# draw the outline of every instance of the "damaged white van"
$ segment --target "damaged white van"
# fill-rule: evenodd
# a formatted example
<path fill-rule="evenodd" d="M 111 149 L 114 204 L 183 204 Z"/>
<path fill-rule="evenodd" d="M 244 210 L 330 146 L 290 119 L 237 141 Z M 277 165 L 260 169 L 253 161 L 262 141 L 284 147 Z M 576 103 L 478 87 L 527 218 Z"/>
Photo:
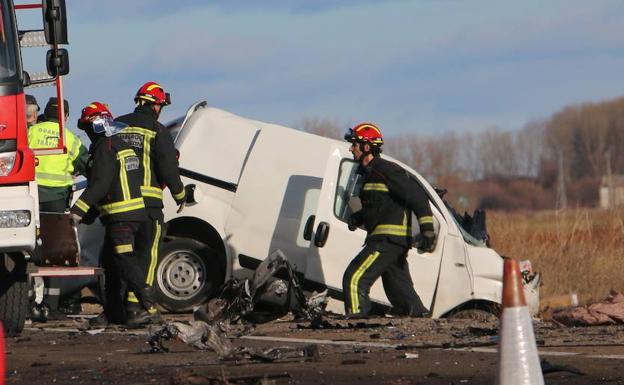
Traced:
<path fill-rule="evenodd" d="M 279 249 L 287 256 L 307 291 L 328 289 L 329 296 L 341 300 L 342 276 L 348 264 L 361 248 L 366 235 L 364 230 L 349 231 L 345 220 L 358 203 L 354 196 L 358 190 L 357 165 L 352 159 L 348 143 L 318 136 L 293 129 L 243 118 L 200 102 L 192 106 L 186 115 L 168 126 L 179 151 L 180 170 L 185 184 L 194 186 L 192 201 L 179 213 L 169 194 L 165 194 L 166 236 L 160 253 L 155 280 L 161 305 L 171 311 L 184 311 L 206 301 L 226 279 L 248 275 L 272 252 Z M 449 316 L 482 315 L 487 312 L 496 313 L 501 302 L 503 258 L 464 230 L 432 186 L 415 171 L 397 161 L 426 189 L 436 223 L 437 243 L 433 253 L 422 253 L 414 248 L 410 250 L 408 259 L 415 289 L 434 318 Z M 540 274 L 525 274 L 525 293 L 533 315 L 538 311 Z M 380 306 L 390 306 L 379 280 L 371 289 L 370 299 Z"/>

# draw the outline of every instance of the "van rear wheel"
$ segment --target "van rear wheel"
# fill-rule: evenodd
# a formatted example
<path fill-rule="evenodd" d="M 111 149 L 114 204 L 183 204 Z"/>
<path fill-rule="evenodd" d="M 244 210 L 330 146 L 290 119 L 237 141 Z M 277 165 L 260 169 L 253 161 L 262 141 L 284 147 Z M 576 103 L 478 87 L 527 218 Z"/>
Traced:
<path fill-rule="evenodd" d="M 163 243 L 159 255 L 159 259 L 156 269 L 155 286 L 158 302 L 163 308 L 171 312 L 185 312 L 190 310 L 194 307 L 203 303 L 213 296 L 224 280 L 223 258 L 219 252 L 200 242 L 182 238 Z"/>

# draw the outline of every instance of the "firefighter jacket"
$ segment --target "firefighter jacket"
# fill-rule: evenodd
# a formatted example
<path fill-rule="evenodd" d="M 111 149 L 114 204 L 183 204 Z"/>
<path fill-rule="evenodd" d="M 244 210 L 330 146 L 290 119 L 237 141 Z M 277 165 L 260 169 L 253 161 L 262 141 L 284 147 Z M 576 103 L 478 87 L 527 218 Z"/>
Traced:
<path fill-rule="evenodd" d="M 428 198 L 423 188 L 401 167 L 394 163 L 376 156 L 365 168 L 361 167 L 358 171 L 363 175 L 363 182 L 359 195 L 362 205 L 362 209 L 351 216 L 350 221 L 355 226 L 364 225 L 367 232 L 366 242 L 372 241 L 387 240 L 409 248 L 412 244 L 411 212 L 416 213 L 421 231 L 433 230 L 433 218 Z"/>
<path fill-rule="evenodd" d="M 134 112 L 117 118 L 116 120 L 129 125 L 117 135 L 133 148 L 142 161 L 144 173 L 141 189 L 147 208 L 162 208 L 163 188 L 167 186 L 176 202 L 180 205 L 185 199 L 185 193 L 184 186 L 181 180 L 178 166 L 177 153 L 170 134 L 162 124 L 158 122 L 156 113 L 148 106 L 138 106 Z"/>
<path fill-rule="evenodd" d="M 130 221 L 142 221 L 147 219 L 144 201 L 141 192 L 141 184 L 143 176 L 143 171 L 140 159 L 131 147 L 116 135 L 108 138 L 100 138 L 91 149 L 92 153 L 88 165 L 88 182 L 87 187 L 71 209 L 71 212 L 83 218 L 90 210 L 94 209 L 99 211 L 103 223 Z"/>
<path fill-rule="evenodd" d="M 59 190 L 63 192 L 61 195 L 66 195 L 73 182 L 73 174 L 84 174 L 86 170 L 86 165 L 88 158 L 88 154 L 86 149 L 82 144 L 79 138 L 68 129 L 64 129 L 64 140 L 67 150 L 65 154 L 43 155 L 37 155 L 38 163 L 36 166 L 36 180 L 39 186 L 45 190 Z M 28 141 L 30 148 L 34 149 L 49 148 L 57 147 L 59 140 L 59 124 L 55 121 L 46 121 L 33 125 L 28 130 Z M 40 197 L 40 201 L 54 200 L 44 197 Z"/>

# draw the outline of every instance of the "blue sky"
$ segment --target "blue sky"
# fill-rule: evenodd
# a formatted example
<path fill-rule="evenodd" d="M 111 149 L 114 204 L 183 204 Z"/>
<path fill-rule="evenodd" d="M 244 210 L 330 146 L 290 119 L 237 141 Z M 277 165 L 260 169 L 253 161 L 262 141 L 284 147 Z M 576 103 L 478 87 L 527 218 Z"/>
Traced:
<path fill-rule="evenodd" d="M 206 99 L 209 104 L 246 117 L 292 126 L 306 117 L 328 118 L 348 125 L 363 121 L 377 122 L 387 136 L 411 133 L 431 135 L 441 132 L 479 130 L 492 127 L 518 129 L 531 120 L 545 118 L 568 104 L 609 99 L 623 95 L 622 74 L 624 67 L 624 1 L 593 0 L 505 1 L 476 0 L 362 1 L 346 0 L 178 1 L 151 0 L 66 0 L 69 16 L 71 74 L 65 80 L 65 93 L 72 107 L 71 123 L 75 122 L 79 109 L 93 99 L 108 102 L 117 116 L 133 109 L 132 97 L 143 81 L 156 80 L 171 94 L 173 103 L 162 115 L 163 122 L 183 114 L 191 103 Z M 31 91 L 44 103 L 52 88 Z M 29 57 L 25 69 L 43 70 L 43 61 L 33 64 Z"/>

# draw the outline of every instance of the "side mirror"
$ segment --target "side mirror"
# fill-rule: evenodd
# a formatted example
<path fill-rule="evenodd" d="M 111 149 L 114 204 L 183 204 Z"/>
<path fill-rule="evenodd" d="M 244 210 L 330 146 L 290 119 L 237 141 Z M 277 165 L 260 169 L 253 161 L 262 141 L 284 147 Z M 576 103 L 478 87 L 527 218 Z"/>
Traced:
<path fill-rule="evenodd" d="M 54 77 L 67 75 L 69 72 L 69 57 L 67 49 L 49 49 L 46 55 L 47 71 L 49 75 Z"/>
<path fill-rule="evenodd" d="M 31 79 L 29 73 L 25 71 L 23 71 L 22 74 L 21 82 L 23 87 L 29 87 L 32 83 L 31 84 Z"/>
<path fill-rule="evenodd" d="M 65 0 L 43 0 L 42 5 L 45 38 L 47 43 L 53 45 L 64 44 L 68 44 L 67 19 Z"/>

